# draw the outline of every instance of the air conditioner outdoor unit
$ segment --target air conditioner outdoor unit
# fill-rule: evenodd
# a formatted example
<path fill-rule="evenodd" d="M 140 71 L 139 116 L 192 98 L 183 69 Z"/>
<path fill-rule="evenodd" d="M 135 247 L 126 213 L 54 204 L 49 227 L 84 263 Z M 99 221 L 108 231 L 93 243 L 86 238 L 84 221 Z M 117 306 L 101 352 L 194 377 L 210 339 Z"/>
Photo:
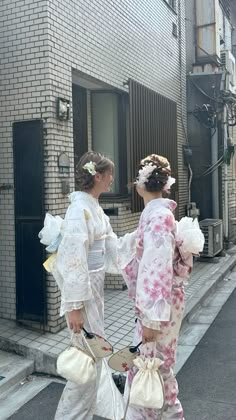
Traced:
<path fill-rule="evenodd" d="M 205 243 L 203 251 L 201 254 L 202 257 L 213 257 L 220 253 L 222 251 L 223 247 L 223 225 L 222 220 L 218 219 L 205 219 L 199 222 L 200 226 L 205 238 Z"/>
<path fill-rule="evenodd" d="M 227 80 L 227 84 L 226 89 L 232 91 L 234 91 L 236 86 L 236 64 L 234 55 L 228 50 L 222 50 L 221 53 L 221 63 L 222 65 L 225 69 L 228 74 Z"/>

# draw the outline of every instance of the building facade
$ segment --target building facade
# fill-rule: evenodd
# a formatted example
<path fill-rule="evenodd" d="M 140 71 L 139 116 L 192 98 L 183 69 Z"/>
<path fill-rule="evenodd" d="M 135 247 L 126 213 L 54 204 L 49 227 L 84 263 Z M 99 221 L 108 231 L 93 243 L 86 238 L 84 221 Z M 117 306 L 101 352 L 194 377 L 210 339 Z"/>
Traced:
<path fill-rule="evenodd" d="M 114 159 L 116 166 L 116 179 L 113 192 L 102 199 L 102 205 L 111 219 L 115 232 L 120 236 L 136 227 L 141 204 L 129 189 L 129 184 L 134 178 L 136 165 L 143 155 L 153 152 L 166 154 L 172 162 L 177 183 L 174 195 L 179 205 L 178 216 L 184 216 L 188 199 L 188 170 L 183 161 L 183 146 L 186 142 L 186 108 L 185 13 L 183 1 L 177 0 L 161 0 L 146 2 L 139 0 L 98 1 L 92 0 L 15 0 L 11 2 L 2 0 L 0 10 L 1 61 L 0 136 L 0 212 L 1 216 L 0 241 L 0 317 L 21 321 L 56 333 L 65 323 L 59 316 L 60 293 L 53 279 L 42 271 L 42 262 L 45 257 L 43 247 L 38 244 L 37 232 L 41 229 L 45 212 L 63 216 L 68 205 L 68 193 L 75 188 L 75 166 L 80 156 L 86 151 L 92 149 L 105 153 Z M 106 282 L 107 287 L 122 287 L 122 281 L 116 276 L 109 276 Z"/>
<path fill-rule="evenodd" d="M 236 238 L 236 197 L 235 193 L 236 183 L 236 174 L 235 170 L 236 160 L 235 151 L 236 121 L 236 89 L 235 42 L 236 6 L 235 2 L 228 0 L 211 0 L 207 2 L 200 0 L 185 2 L 186 12 L 186 36 L 189 41 L 186 45 L 186 55 L 188 103 L 188 139 L 192 153 L 191 164 L 193 174 L 191 186 L 191 200 L 195 202 L 200 211 L 200 219 L 221 219 L 223 223 L 223 236 L 226 247 Z"/>

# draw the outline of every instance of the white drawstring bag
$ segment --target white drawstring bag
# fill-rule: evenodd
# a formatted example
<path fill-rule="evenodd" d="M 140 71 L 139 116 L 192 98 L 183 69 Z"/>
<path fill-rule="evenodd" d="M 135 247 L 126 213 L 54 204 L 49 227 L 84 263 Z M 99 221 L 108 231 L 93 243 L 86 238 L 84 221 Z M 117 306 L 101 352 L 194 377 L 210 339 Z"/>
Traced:
<path fill-rule="evenodd" d="M 142 356 L 138 356 L 133 362 L 134 364 L 139 370 L 135 376 L 131 385 L 129 400 L 130 405 L 142 408 L 159 409 L 163 409 L 165 400 L 164 391 L 164 383 L 159 371 L 159 367 L 164 363 L 160 359 L 156 358 L 146 358 Z"/>
<path fill-rule="evenodd" d="M 72 345 L 61 353 L 58 357 L 57 362 L 57 370 L 58 374 L 68 380 L 78 384 L 78 385 L 82 385 L 95 381 L 97 376 L 96 363 L 96 358 L 87 341 L 81 333 L 82 342 L 85 348 L 79 347 L 77 344 L 76 346 Z"/>

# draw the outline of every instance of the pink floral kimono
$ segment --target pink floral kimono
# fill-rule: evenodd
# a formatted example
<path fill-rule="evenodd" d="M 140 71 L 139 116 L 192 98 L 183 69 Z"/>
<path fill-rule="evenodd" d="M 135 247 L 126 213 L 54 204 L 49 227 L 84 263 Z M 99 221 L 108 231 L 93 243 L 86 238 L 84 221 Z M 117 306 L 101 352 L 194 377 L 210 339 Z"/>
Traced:
<path fill-rule="evenodd" d="M 142 355 L 149 357 L 158 357 L 164 362 L 160 369 L 164 382 L 165 394 L 165 404 L 163 413 L 159 410 L 137 408 L 129 406 L 126 419 L 131 420 L 139 420 L 150 419 L 161 420 L 184 419 L 183 410 L 178 398 L 178 385 L 173 370 L 176 360 L 176 354 L 178 337 L 185 306 L 184 289 L 184 282 L 188 276 L 192 266 L 192 254 L 180 255 L 181 246 L 177 247 L 175 236 L 176 230 L 176 222 L 172 212 L 176 207 L 176 202 L 161 198 L 150 201 L 145 208 L 141 216 L 137 232 L 136 247 L 136 256 L 124 267 L 123 274 L 128 287 L 129 296 L 135 303 L 137 319 L 134 335 L 133 345 L 137 345 L 142 339 L 143 326 L 159 330 L 157 341 L 143 345 L 140 349 Z M 131 383 L 137 371 L 135 367 L 129 371 L 126 383 L 125 396 L 127 400 Z"/>

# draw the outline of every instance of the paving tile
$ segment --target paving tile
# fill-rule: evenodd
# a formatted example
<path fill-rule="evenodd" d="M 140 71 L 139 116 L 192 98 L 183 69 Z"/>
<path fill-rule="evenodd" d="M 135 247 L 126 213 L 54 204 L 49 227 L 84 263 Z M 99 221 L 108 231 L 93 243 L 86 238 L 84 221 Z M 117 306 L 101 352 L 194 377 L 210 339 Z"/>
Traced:
<path fill-rule="evenodd" d="M 30 344 L 31 342 L 31 340 L 26 338 L 20 338 L 22 339 L 18 340 L 18 344 L 25 345 L 26 346 Z"/>
<path fill-rule="evenodd" d="M 12 334 L 12 332 L 7 329 L 8 330 L 2 331 L 0 331 L 0 336 L 4 338 L 11 338 Z"/>
<path fill-rule="evenodd" d="M 40 346 L 44 344 L 36 341 L 32 341 L 34 342 L 30 342 L 28 346 L 29 348 L 36 349 L 40 349 Z"/>
<path fill-rule="evenodd" d="M 124 346 L 125 347 L 130 345 L 131 343 L 132 345 L 132 341 L 128 340 L 125 340 L 123 339 L 119 341 L 119 344 Z"/>
<path fill-rule="evenodd" d="M 51 347 L 49 345 L 45 344 L 40 344 L 39 350 L 40 350 L 44 352 L 48 352 L 50 350 L 51 352 Z"/>
<path fill-rule="evenodd" d="M 16 334 L 14 334 L 11 336 L 11 340 L 15 342 L 17 342 L 22 339 L 22 337 Z"/>
<path fill-rule="evenodd" d="M 54 348 L 50 348 L 52 349 L 48 350 L 49 355 L 50 353 L 54 355 L 58 355 L 65 349 Z"/>
<path fill-rule="evenodd" d="M 64 350 L 68 344 L 69 343 L 58 343 L 57 346 L 53 347 L 54 348 Z"/>

